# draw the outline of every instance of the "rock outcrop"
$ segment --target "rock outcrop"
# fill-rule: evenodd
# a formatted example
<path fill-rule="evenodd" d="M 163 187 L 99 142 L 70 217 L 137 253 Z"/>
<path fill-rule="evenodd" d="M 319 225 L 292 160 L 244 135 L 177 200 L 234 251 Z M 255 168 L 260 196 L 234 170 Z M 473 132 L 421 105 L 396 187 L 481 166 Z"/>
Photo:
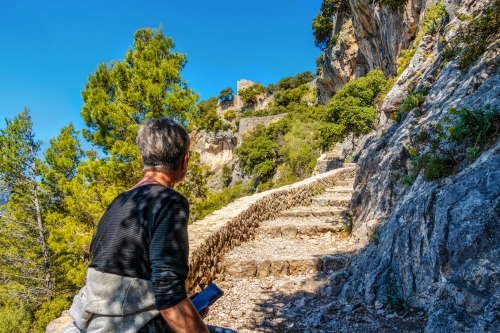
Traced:
<path fill-rule="evenodd" d="M 357 154 L 358 169 L 351 208 L 354 216 L 353 236 L 359 249 L 358 255 L 351 257 L 345 269 L 333 274 L 330 279 L 341 300 L 357 300 L 370 303 L 383 302 L 390 293 L 402 299 L 407 298 L 410 305 L 424 309 L 430 315 L 425 332 L 497 332 L 499 328 L 500 256 L 500 142 L 486 147 L 484 153 L 469 165 L 462 165 L 458 173 L 444 179 L 428 182 L 419 177 L 410 189 L 399 182 L 406 175 L 410 157 L 409 150 L 413 138 L 422 130 L 442 121 L 451 107 L 488 110 L 500 107 L 500 39 L 497 35 L 486 51 L 470 68 L 460 69 L 457 59 L 445 64 L 440 54 L 443 39 L 449 42 L 455 38 L 460 21 L 455 16 L 455 3 L 447 3 L 446 8 L 451 21 L 442 29 L 442 37 L 427 34 L 421 41 L 409 66 L 402 74 L 384 101 L 383 110 L 387 116 L 394 115 L 410 88 L 428 88 L 429 92 L 418 113 L 414 110 L 402 116 L 401 124 L 396 124 L 387 118 L 379 125 L 383 132 L 373 133 Z M 380 67 L 387 73 L 394 73 L 396 59 L 401 48 L 407 48 L 415 33 L 425 8 L 422 2 L 409 1 L 401 13 L 389 13 L 373 4 L 366 4 L 362 1 L 351 1 L 356 42 L 371 68 Z M 477 16 L 490 1 L 462 1 L 460 11 L 464 15 Z"/>
<path fill-rule="evenodd" d="M 200 154 L 200 163 L 208 166 L 212 169 L 223 166 L 225 164 L 233 160 L 235 149 L 239 143 L 239 139 L 233 132 L 228 130 L 229 131 L 223 131 L 211 132 L 201 131 L 197 133 L 192 144 L 194 151 Z"/>
<path fill-rule="evenodd" d="M 322 76 L 318 79 L 319 93 L 318 99 L 320 103 L 325 104 L 333 95 L 337 91 L 342 88 L 345 84 L 354 79 L 365 75 L 368 71 L 369 67 L 364 56 L 360 51 L 354 35 L 354 28 L 350 17 L 343 22 L 343 28 L 338 32 L 338 41 L 335 46 L 328 48 L 324 51 L 324 64 Z M 342 22 L 343 17 L 340 17 L 336 20 Z"/>

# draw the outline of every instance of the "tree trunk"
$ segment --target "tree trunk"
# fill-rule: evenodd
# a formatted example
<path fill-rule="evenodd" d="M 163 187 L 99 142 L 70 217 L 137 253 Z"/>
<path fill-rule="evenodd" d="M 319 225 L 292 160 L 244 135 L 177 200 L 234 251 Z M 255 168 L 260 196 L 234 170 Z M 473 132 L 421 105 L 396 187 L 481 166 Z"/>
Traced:
<path fill-rule="evenodd" d="M 33 202 L 35 207 L 35 211 L 37 223 L 38 238 L 42 248 L 43 265 L 45 278 L 45 288 L 48 300 L 48 301 L 52 301 L 52 288 L 50 266 L 50 256 L 48 247 L 45 238 L 45 230 L 42 219 L 41 212 L 40 204 L 38 194 L 38 184 L 35 177 L 31 179 L 33 188 Z M 31 148 L 32 158 L 32 165 L 33 175 L 35 175 L 35 157 Z"/>

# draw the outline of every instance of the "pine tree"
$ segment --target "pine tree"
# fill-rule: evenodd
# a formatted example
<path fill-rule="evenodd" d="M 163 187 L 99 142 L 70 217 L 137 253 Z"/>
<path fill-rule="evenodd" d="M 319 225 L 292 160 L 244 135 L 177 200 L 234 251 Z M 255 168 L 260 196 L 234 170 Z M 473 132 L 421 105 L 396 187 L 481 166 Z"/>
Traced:
<path fill-rule="evenodd" d="M 172 39 L 165 36 L 161 29 L 153 29 L 145 28 L 137 31 L 134 37 L 134 47 L 129 49 L 125 55 L 124 61 L 114 61 L 107 65 L 102 62 L 93 74 L 89 75 L 89 79 L 82 94 L 85 103 L 82 109 L 81 114 L 89 129 L 83 132 L 84 136 L 94 144 L 109 152 L 117 153 L 123 146 L 117 143 L 133 143 L 139 126 L 146 119 L 155 119 L 162 116 L 166 116 L 174 118 L 185 124 L 191 119 L 198 96 L 192 89 L 187 88 L 186 82 L 181 79 L 180 72 L 186 64 L 186 55 L 172 51 L 175 45 Z"/>
<path fill-rule="evenodd" d="M 8 202 L 3 205 L 0 226 L 0 302 L 3 303 L 10 298 L 19 299 L 33 306 L 52 299 L 53 283 L 51 273 L 51 252 L 47 243 L 48 231 L 44 217 L 45 190 L 38 180 L 41 175 L 42 163 L 37 157 L 41 145 L 41 141 L 36 141 L 33 131 L 31 118 L 28 110 L 24 110 L 12 120 L 6 120 L 6 128 L 0 131 L 0 148 L 2 155 L 0 162 L 0 176 L 2 180 L 1 184 L 10 194 Z"/>
<path fill-rule="evenodd" d="M 69 125 L 61 129 L 59 136 L 50 140 L 50 145 L 45 152 L 45 163 L 42 180 L 50 193 L 50 205 L 47 210 L 46 219 L 50 235 L 48 239 L 49 246 L 54 253 L 54 269 L 55 289 L 59 295 L 73 295 L 82 285 L 82 277 L 85 273 L 85 265 L 78 264 L 80 257 L 84 263 L 88 257 L 88 246 L 91 230 L 85 227 L 85 222 L 74 208 L 75 199 L 80 197 L 86 192 L 86 188 L 78 187 L 75 192 L 74 180 L 77 175 L 77 169 L 85 157 L 85 153 L 82 149 L 78 137 L 78 133 L 71 122 Z M 86 204 L 77 200 L 80 209 L 84 209 L 80 205 Z M 84 255 L 79 251 L 82 247 L 86 250 Z M 85 234 L 83 244 L 81 240 L 83 234 Z"/>

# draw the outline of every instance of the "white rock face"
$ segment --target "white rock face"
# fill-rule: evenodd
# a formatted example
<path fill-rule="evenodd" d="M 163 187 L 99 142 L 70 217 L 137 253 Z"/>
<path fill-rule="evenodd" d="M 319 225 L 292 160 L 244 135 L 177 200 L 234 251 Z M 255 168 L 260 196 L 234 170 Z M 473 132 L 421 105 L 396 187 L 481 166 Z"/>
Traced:
<path fill-rule="evenodd" d="M 209 165 L 212 170 L 216 168 L 221 167 L 231 161 L 234 156 L 234 150 L 238 144 L 239 141 L 237 136 L 231 131 L 218 131 L 217 133 L 201 131 L 196 134 L 196 138 L 194 144 L 194 151 L 200 154 L 200 160 L 201 164 Z"/>
<path fill-rule="evenodd" d="M 322 76 L 318 79 L 319 93 L 319 102 L 325 104 L 330 100 L 334 93 L 342 88 L 345 84 L 354 79 L 365 75 L 368 71 L 369 67 L 363 55 L 360 51 L 354 35 L 354 28 L 351 18 L 346 19 L 342 29 L 339 33 L 338 42 L 334 47 L 326 49 L 324 54 L 325 60 Z"/>

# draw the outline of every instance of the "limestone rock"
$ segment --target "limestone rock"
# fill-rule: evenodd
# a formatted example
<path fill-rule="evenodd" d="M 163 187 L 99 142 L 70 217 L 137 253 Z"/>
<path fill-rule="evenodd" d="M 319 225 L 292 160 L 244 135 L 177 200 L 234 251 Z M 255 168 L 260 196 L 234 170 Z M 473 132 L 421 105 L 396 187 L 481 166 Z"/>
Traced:
<path fill-rule="evenodd" d="M 324 53 L 324 62 L 323 73 L 318 81 L 319 91 L 319 102 L 325 104 L 329 101 L 335 92 L 342 88 L 345 84 L 351 80 L 365 75 L 368 71 L 369 67 L 363 55 L 360 51 L 355 38 L 353 23 L 351 19 L 346 18 L 343 27 L 339 32 L 338 43 L 333 47 L 327 48 Z M 340 17 L 337 22 L 342 21 Z"/>
<path fill-rule="evenodd" d="M 196 134 L 193 144 L 193 150 L 200 154 L 200 163 L 202 164 L 209 165 L 211 169 L 218 167 L 220 167 L 229 162 L 233 159 L 234 150 L 239 143 L 238 137 L 231 131 L 206 132 L 202 130 Z"/>
<path fill-rule="evenodd" d="M 354 220 L 353 238 L 357 241 L 358 253 L 350 262 L 346 283 L 342 285 L 341 299 L 360 299 L 371 303 L 384 300 L 390 286 L 401 286 L 401 296 L 407 295 L 411 304 L 425 309 L 430 316 L 425 332 L 495 332 L 497 315 L 493 309 L 498 309 L 498 265 L 500 261 L 500 193 L 500 141 L 488 148 L 479 158 L 456 174 L 444 179 L 428 182 L 419 177 L 410 189 L 405 187 L 398 182 L 405 175 L 409 156 L 409 139 L 426 126 L 431 126 L 443 118 L 450 107 L 489 110 L 500 107 L 500 75 L 498 71 L 500 55 L 498 38 L 480 59 L 468 69 L 459 70 L 455 60 L 446 65 L 435 79 L 421 111 L 423 116 L 418 118 L 413 112 L 407 115 L 400 124 L 394 124 L 379 138 L 369 143 L 359 158 L 352 205 Z M 368 242 L 375 229 L 379 232 L 377 244 Z"/>

